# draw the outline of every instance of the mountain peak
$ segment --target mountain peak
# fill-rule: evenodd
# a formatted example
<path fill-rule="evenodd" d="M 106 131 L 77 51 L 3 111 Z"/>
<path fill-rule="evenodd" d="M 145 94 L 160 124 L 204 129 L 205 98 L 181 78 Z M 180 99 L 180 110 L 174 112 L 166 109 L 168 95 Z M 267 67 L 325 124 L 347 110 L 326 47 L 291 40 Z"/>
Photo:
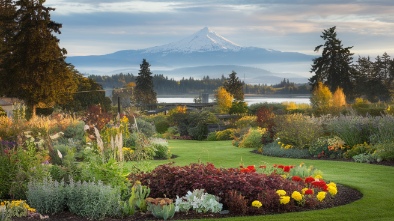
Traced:
<path fill-rule="evenodd" d="M 179 41 L 160 46 L 145 49 L 144 52 L 147 53 L 171 53 L 175 52 L 188 53 L 197 52 L 220 51 L 239 51 L 242 47 L 221 36 L 217 34 L 207 27 L 205 27 L 192 35 Z"/>

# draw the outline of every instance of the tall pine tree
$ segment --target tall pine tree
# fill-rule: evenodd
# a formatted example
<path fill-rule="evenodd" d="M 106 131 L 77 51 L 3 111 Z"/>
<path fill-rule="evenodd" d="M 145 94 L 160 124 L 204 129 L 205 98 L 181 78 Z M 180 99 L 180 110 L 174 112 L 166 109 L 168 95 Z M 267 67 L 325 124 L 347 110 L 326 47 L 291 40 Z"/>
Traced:
<path fill-rule="evenodd" d="M 232 71 L 232 72 L 223 84 L 223 86 L 234 98 L 235 99 L 239 101 L 243 101 L 244 99 L 243 83 L 236 75 L 238 74 L 234 71 Z"/>
<path fill-rule="evenodd" d="M 352 47 L 343 47 L 341 40 L 337 38 L 336 28 L 335 26 L 323 31 L 321 37 L 325 41 L 324 45 L 320 45 L 316 47 L 314 51 L 317 52 L 322 48 L 323 48 L 321 57 L 313 59 L 313 64 L 310 72 L 316 74 L 310 78 L 309 81 L 312 86 L 312 91 L 318 84 L 318 82 L 322 82 L 329 87 L 330 91 L 333 92 L 339 87 L 343 89 L 347 97 L 352 98 L 353 96 L 353 91 L 352 80 L 354 71 L 351 66 L 353 53 L 349 52 Z"/>
<path fill-rule="evenodd" d="M 157 102 L 157 96 L 155 90 L 154 92 L 153 78 L 152 74 L 150 70 L 150 64 L 145 60 L 147 59 L 143 59 L 142 64 L 140 64 L 140 70 L 137 77 L 136 78 L 136 85 L 135 89 L 134 98 L 135 103 L 139 105 L 156 104 Z"/>
<path fill-rule="evenodd" d="M 72 99 L 72 94 L 77 88 L 76 83 L 73 81 L 74 73 L 65 61 L 66 50 L 59 47 L 59 41 L 57 37 L 53 35 L 55 33 L 60 34 L 60 30 L 62 25 L 51 20 L 50 13 L 55 9 L 42 6 L 45 0 L 20 0 L 15 2 L 17 10 L 14 18 L 17 23 L 17 28 L 14 35 L 9 40 L 8 46 L 10 46 L 11 54 L 5 57 L 3 61 L 5 70 L 1 77 L 7 80 L 1 82 L 2 86 L 5 90 L 5 95 L 22 99 L 31 108 L 33 118 L 35 115 L 37 107 L 46 107 L 67 102 Z"/>

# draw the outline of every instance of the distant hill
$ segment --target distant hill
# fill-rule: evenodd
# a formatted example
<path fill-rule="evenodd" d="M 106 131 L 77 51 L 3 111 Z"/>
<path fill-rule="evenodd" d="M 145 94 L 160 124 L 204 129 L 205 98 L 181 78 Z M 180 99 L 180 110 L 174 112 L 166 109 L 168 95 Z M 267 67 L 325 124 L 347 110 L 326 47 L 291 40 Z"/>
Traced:
<path fill-rule="evenodd" d="M 278 82 L 278 79 L 288 78 L 292 79 L 303 78 L 302 82 L 307 82 L 306 77 L 301 77 L 291 73 L 286 74 L 282 73 L 273 73 L 260 68 L 253 68 L 265 64 L 279 63 L 279 64 L 298 62 L 311 62 L 313 56 L 295 52 L 285 52 L 255 47 L 243 47 L 236 44 L 205 27 L 191 36 L 175 42 L 159 46 L 138 50 L 124 50 L 104 55 L 80 56 L 69 56 L 66 61 L 74 65 L 80 72 L 88 74 L 102 75 L 115 74 L 120 72 L 137 74 L 141 63 L 144 58 L 151 64 L 151 69 L 154 74 L 163 74 L 171 78 L 193 77 L 197 78 L 211 74 L 217 76 L 230 74 L 232 70 L 236 71 L 240 77 L 247 76 L 247 83 L 255 83 Z"/>

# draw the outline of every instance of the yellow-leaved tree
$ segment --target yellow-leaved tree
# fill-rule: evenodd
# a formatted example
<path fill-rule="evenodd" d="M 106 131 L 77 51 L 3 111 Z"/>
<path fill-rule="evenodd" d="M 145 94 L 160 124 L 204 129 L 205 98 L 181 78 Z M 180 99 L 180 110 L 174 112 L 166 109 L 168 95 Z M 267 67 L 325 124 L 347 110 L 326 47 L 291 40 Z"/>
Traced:
<path fill-rule="evenodd" d="M 219 87 L 215 96 L 217 103 L 218 104 L 220 113 L 228 113 L 232 105 L 234 98 L 224 87 Z"/>
<path fill-rule="evenodd" d="M 332 97 L 332 106 L 335 108 L 341 108 L 345 106 L 346 106 L 346 97 L 344 93 L 342 88 L 338 87 L 334 93 Z"/>
<path fill-rule="evenodd" d="M 313 89 L 312 95 L 310 99 L 312 107 L 315 111 L 316 113 L 320 114 L 324 114 L 328 113 L 329 109 L 332 105 L 332 94 L 329 88 L 321 82 L 318 82 L 314 90 Z"/>

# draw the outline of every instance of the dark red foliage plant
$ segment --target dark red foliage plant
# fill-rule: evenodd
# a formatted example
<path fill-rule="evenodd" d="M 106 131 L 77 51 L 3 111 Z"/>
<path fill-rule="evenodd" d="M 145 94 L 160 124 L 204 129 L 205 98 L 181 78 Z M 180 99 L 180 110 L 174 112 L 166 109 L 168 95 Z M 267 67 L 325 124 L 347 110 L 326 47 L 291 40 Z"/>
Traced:
<path fill-rule="evenodd" d="M 164 197 L 173 198 L 184 196 L 187 192 L 196 189 L 204 189 L 207 193 L 215 195 L 221 198 L 221 203 L 223 203 L 225 208 L 229 206 L 229 198 L 235 197 L 227 194 L 236 192 L 244 197 L 247 201 L 247 205 L 250 206 L 253 200 L 259 200 L 264 203 L 263 206 L 265 211 L 278 211 L 279 207 L 279 198 L 275 190 L 282 189 L 290 193 L 301 188 L 300 184 L 283 178 L 279 175 L 274 173 L 269 175 L 252 172 L 246 173 L 237 168 L 216 168 L 212 163 L 202 164 L 195 163 L 185 166 L 175 166 L 171 164 L 166 164 L 158 166 L 152 172 L 134 175 L 129 177 L 133 183 L 138 180 L 143 184 L 150 187 L 151 191 L 150 198 Z M 237 203 L 242 204 L 242 202 Z"/>

